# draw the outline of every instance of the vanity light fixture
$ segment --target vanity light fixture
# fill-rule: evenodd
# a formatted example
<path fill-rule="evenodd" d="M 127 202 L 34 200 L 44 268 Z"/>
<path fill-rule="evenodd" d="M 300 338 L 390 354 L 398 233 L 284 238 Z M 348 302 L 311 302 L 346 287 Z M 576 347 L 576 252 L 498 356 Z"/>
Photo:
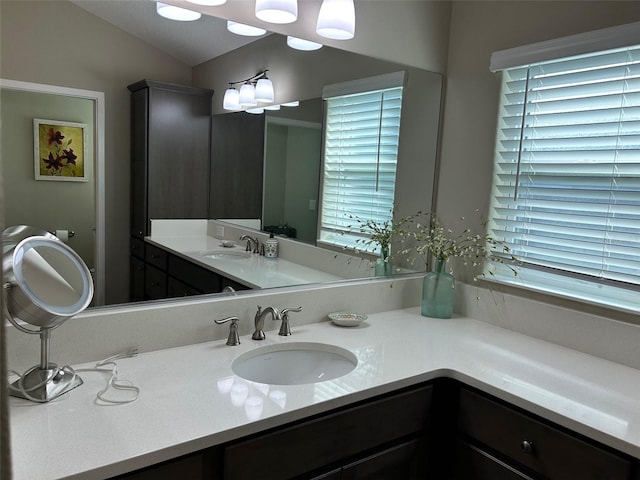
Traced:
<path fill-rule="evenodd" d="M 300 102 L 296 100 L 297 101 L 285 102 L 287 103 L 282 103 L 281 106 L 288 107 L 298 107 Z"/>
<path fill-rule="evenodd" d="M 255 14 L 257 18 L 266 22 L 280 24 L 284 24 L 291 23 L 297 20 L 298 9 L 297 0 L 256 0 L 255 9 Z"/>
<path fill-rule="evenodd" d="M 306 51 L 311 51 L 320 49 L 323 45 L 319 43 L 314 42 L 291 36 L 287 36 L 287 45 L 292 48 L 299 50 Z"/>
<path fill-rule="evenodd" d="M 223 103 L 224 110 L 240 110 L 246 107 L 255 107 L 260 103 L 268 104 L 273 102 L 275 98 L 273 84 L 267 77 L 268 70 L 263 70 L 252 77 L 239 81 L 229 82 L 229 87 L 225 92 Z M 239 92 L 234 86 L 242 83 Z"/>
<path fill-rule="evenodd" d="M 186 0 L 189 2 L 195 4 L 206 6 L 219 6 L 224 4 L 228 1 L 226 0 Z"/>
<path fill-rule="evenodd" d="M 261 28 L 228 20 L 227 23 L 227 29 L 231 32 L 235 34 L 246 36 L 260 36 L 265 34 L 266 30 Z"/>
<path fill-rule="evenodd" d="M 158 2 L 156 4 L 156 9 L 157 13 L 161 16 L 172 20 L 181 21 L 193 21 L 197 20 L 201 17 L 201 13 L 167 4 Z"/>
<path fill-rule="evenodd" d="M 255 108 L 247 109 L 246 112 L 250 114 L 263 114 L 264 112 L 264 107 L 257 107 L 259 108 Z"/>
<path fill-rule="evenodd" d="M 262 108 L 265 110 L 267 110 L 276 111 L 281 109 L 281 107 L 279 104 L 276 104 L 272 105 L 268 105 Z"/>
<path fill-rule="evenodd" d="M 347 40 L 353 38 L 355 33 L 355 9 L 353 0 L 323 0 L 318 17 L 316 27 L 316 32 L 320 35 L 327 38 L 339 40 Z"/>

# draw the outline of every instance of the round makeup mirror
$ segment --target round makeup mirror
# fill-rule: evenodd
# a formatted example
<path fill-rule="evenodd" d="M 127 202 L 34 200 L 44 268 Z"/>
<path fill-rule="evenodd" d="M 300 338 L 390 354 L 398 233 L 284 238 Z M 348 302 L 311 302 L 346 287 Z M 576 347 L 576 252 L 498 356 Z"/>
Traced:
<path fill-rule="evenodd" d="M 52 234 L 27 226 L 7 228 L 3 233 L 3 262 L 5 306 L 5 316 L 18 330 L 31 334 L 39 334 L 41 341 L 41 363 L 31 368 L 11 384 L 10 395 L 38 402 L 47 402 L 80 385 L 82 381 L 69 366 L 59 367 L 49 361 L 49 350 L 51 331 L 59 326 L 67 319 L 83 311 L 91 302 L 94 290 L 92 278 L 88 268 L 78 254 Z M 37 328 L 26 327 L 27 323 Z"/>

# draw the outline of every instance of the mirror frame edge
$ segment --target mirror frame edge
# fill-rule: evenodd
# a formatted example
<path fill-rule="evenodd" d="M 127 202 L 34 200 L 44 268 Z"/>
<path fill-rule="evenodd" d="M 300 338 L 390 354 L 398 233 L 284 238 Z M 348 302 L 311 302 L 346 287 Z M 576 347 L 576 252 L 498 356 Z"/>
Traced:
<path fill-rule="evenodd" d="M 95 272 L 93 276 L 95 285 L 94 306 L 103 306 L 105 302 L 105 250 L 106 246 L 105 231 L 105 135 L 104 131 L 105 121 L 105 99 L 104 92 L 51 85 L 0 78 L 0 88 L 29 92 L 51 94 L 86 99 L 94 101 L 94 114 L 95 130 L 94 134 L 95 150 L 95 157 L 94 161 L 95 175 L 94 183 L 95 191 L 95 211 L 96 217 L 95 230 Z"/>

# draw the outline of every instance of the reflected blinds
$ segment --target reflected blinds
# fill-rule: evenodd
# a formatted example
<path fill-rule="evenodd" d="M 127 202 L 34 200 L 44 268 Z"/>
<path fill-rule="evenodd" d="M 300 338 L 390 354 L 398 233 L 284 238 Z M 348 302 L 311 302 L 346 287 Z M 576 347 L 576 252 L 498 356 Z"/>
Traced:
<path fill-rule="evenodd" d="M 320 241 L 342 246 L 355 247 L 357 239 L 365 236 L 358 231 L 358 224 L 352 217 L 383 223 L 392 219 L 402 100 L 402 86 L 361 93 L 337 96 L 326 99 L 324 158 Z"/>
<path fill-rule="evenodd" d="M 502 91 L 498 126 L 492 208 L 492 234 L 506 239 L 513 252 L 525 265 L 570 275 L 577 275 L 607 283 L 640 284 L 640 47 L 636 46 L 509 69 L 502 71 Z"/>

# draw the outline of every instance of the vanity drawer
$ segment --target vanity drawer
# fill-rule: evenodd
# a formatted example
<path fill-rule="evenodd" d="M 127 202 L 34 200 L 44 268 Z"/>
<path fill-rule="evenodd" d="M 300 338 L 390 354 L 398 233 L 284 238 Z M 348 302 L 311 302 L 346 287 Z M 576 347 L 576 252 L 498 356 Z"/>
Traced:
<path fill-rule="evenodd" d="M 145 299 L 153 300 L 158 299 L 162 299 L 167 297 L 167 276 L 166 272 L 147 264 L 145 268 Z"/>
<path fill-rule="evenodd" d="M 162 270 L 167 270 L 167 261 L 168 253 L 164 250 L 153 245 L 146 244 L 145 249 L 145 258 L 146 262 Z"/>
<path fill-rule="evenodd" d="M 130 239 L 130 254 L 138 258 L 143 259 L 145 258 L 145 248 L 144 241 L 138 238 L 132 237 Z"/>
<path fill-rule="evenodd" d="M 200 267 L 188 261 L 173 255 L 169 255 L 168 268 L 169 275 L 183 283 L 196 289 L 201 293 L 216 293 L 221 291 L 221 276 L 216 273 Z"/>
<path fill-rule="evenodd" d="M 279 480 L 293 478 L 321 469 L 330 469 L 338 463 L 365 453 L 370 456 L 376 448 L 383 450 L 390 447 L 379 448 L 409 435 L 424 433 L 430 422 L 430 410 L 432 398 L 432 386 L 428 385 L 368 402 L 355 407 L 347 408 L 265 434 L 229 446 L 224 449 L 224 480 L 234 480 L 259 478 L 263 480 Z M 427 448 L 420 457 L 426 462 Z"/>
<path fill-rule="evenodd" d="M 602 479 L 621 480 L 630 478 L 631 464 L 629 460 L 580 439 L 550 425 L 475 392 L 462 388 L 460 396 L 460 405 L 458 425 L 462 433 L 496 452 L 496 456 L 503 456 L 542 475 L 546 478 L 557 480 L 575 480 Z"/>

